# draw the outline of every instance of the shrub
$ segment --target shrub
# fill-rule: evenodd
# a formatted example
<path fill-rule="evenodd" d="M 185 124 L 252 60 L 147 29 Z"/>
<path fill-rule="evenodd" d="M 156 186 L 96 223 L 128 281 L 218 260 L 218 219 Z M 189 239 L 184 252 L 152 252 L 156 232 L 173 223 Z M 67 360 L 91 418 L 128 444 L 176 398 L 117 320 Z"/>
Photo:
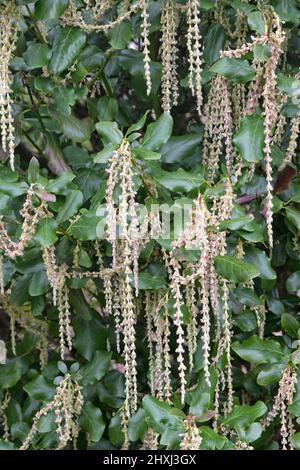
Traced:
<path fill-rule="evenodd" d="M 299 377 L 300 207 L 298 138 L 300 121 L 299 28 L 300 12 L 295 1 L 125 0 L 0 0 L 1 15 L 0 46 L 0 108 L 2 144 L 0 150 L 0 299 L 1 303 L 0 380 L 1 449 L 146 449 L 253 450 L 300 449 L 300 396 Z"/>

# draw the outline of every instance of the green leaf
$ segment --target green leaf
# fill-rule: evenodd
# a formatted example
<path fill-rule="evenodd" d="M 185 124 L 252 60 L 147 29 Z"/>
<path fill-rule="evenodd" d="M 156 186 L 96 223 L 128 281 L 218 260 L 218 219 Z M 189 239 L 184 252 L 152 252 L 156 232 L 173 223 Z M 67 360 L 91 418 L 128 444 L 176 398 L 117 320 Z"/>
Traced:
<path fill-rule="evenodd" d="M 55 74 L 60 74 L 71 66 L 74 62 L 78 56 L 80 52 L 84 46 L 86 41 L 86 33 L 78 28 L 73 28 L 67 27 L 65 28 L 61 28 L 59 32 L 55 38 L 53 46 L 53 52 L 49 67 L 51 72 Z"/>
<path fill-rule="evenodd" d="M 281 326 L 284 331 L 290 336 L 293 338 L 298 338 L 298 332 L 300 328 L 300 322 L 298 322 L 296 318 L 292 315 L 287 313 L 283 313 L 281 316 Z"/>
<path fill-rule="evenodd" d="M 272 280 L 277 278 L 276 272 L 272 269 L 270 260 L 267 256 L 265 252 L 258 249 L 254 247 L 249 247 L 246 251 L 245 256 L 245 260 L 255 266 L 259 270 L 261 279 L 267 279 Z"/>
<path fill-rule="evenodd" d="M 205 63 L 209 66 L 219 58 L 220 52 L 223 48 L 225 41 L 226 37 L 225 32 L 223 26 L 217 23 L 215 23 L 210 26 L 206 35 L 204 39 L 204 47 L 203 54 Z"/>
<path fill-rule="evenodd" d="M 143 398 L 143 407 L 149 419 L 149 425 L 156 431 L 161 434 L 161 445 L 178 445 L 181 439 L 181 435 L 183 431 L 183 421 L 185 416 L 183 412 L 149 395 L 148 395 Z"/>
<path fill-rule="evenodd" d="M 145 434 L 147 430 L 146 415 L 145 411 L 141 408 L 130 418 L 128 425 L 128 433 L 129 439 L 131 442 L 135 442 L 139 440 L 141 440 L 142 441 Z"/>
<path fill-rule="evenodd" d="M 161 158 L 161 154 L 148 149 L 142 146 L 138 147 L 134 147 L 132 150 L 132 154 L 138 159 L 146 161 L 149 160 L 160 160 Z"/>
<path fill-rule="evenodd" d="M 140 272 L 138 278 L 138 283 L 139 289 L 144 290 L 153 290 L 162 289 L 166 288 L 166 283 L 164 278 L 157 273 L 158 274 L 151 273 L 144 271 L 145 272 Z"/>
<path fill-rule="evenodd" d="M 254 278 L 260 275 L 259 270 L 255 266 L 244 261 L 227 255 L 225 256 L 216 256 L 214 261 L 216 270 L 219 275 L 228 280 L 234 282 L 238 283 L 242 283 Z"/>
<path fill-rule="evenodd" d="M 17 197 L 21 195 L 26 194 L 28 190 L 28 186 L 25 182 L 15 183 L 17 182 L 11 183 L 4 179 L 0 178 L 0 192 L 2 192 L 8 195 L 13 197 Z"/>
<path fill-rule="evenodd" d="M 82 205 L 83 201 L 83 195 L 81 191 L 77 190 L 74 190 L 67 194 L 66 199 L 64 204 L 59 210 L 57 217 L 57 222 L 60 223 L 71 219 L 69 218 L 73 217 Z"/>
<path fill-rule="evenodd" d="M 126 137 L 135 132 L 140 130 L 144 127 L 149 111 L 146 111 L 138 121 L 130 126 L 128 129 L 126 133 Z"/>
<path fill-rule="evenodd" d="M 225 450 L 234 449 L 234 445 L 225 437 L 219 434 L 218 434 L 212 429 L 207 426 L 202 426 L 201 425 L 200 432 L 202 439 L 200 449 L 207 450 Z"/>
<path fill-rule="evenodd" d="M 6 364 L 2 365 L 0 365 L 0 389 L 4 389 L 13 387 L 20 379 L 22 375 L 22 365 L 20 361 L 16 358 L 16 359 L 9 360 Z"/>
<path fill-rule="evenodd" d="M 45 44 L 30 43 L 26 51 L 23 55 L 25 62 L 30 69 L 40 68 L 45 66 L 49 63 L 52 53 L 50 48 Z"/>
<path fill-rule="evenodd" d="M 249 27 L 253 30 L 262 35 L 265 33 L 265 23 L 264 18 L 261 12 L 259 11 L 254 11 L 248 15 L 247 20 Z"/>
<path fill-rule="evenodd" d="M 108 430 L 108 434 L 110 442 L 115 446 L 121 446 L 124 440 L 124 435 L 122 431 L 121 418 L 119 413 L 118 413 L 114 415 L 110 421 L 110 422 Z"/>
<path fill-rule="evenodd" d="M 257 377 L 257 382 L 260 386 L 267 387 L 276 383 L 278 383 L 282 375 L 283 371 L 283 370 L 286 366 L 286 364 L 279 363 L 277 364 L 273 364 L 266 366 L 264 366 L 263 370 L 260 371 Z"/>
<path fill-rule="evenodd" d="M 95 240 L 97 237 L 96 229 L 99 222 L 99 217 L 89 213 L 85 213 L 74 223 L 69 227 L 68 231 L 75 239 L 83 241 L 91 240 Z"/>
<path fill-rule="evenodd" d="M 289 293 L 293 294 L 293 293 L 297 292 L 300 288 L 300 271 L 296 271 L 289 276 L 286 282 L 286 287 Z"/>
<path fill-rule="evenodd" d="M 84 386 L 88 385 L 92 385 L 100 381 L 104 376 L 108 370 L 111 360 L 111 352 L 107 351 L 96 351 L 93 357 L 86 366 L 82 367 L 80 371 L 82 376 L 81 382 Z"/>
<path fill-rule="evenodd" d="M 76 142 L 82 143 L 90 139 L 91 134 L 93 130 L 93 122 L 88 118 L 82 119 L 78 119 L 74 114 L 66 115 L 58 115 L 56 116 L 63 132 L 66 137 Z"/>
<path fill-rule="evenodd" d="M 211 385 L 209 386 L 206 384 L 203 370 L 199 373 L 198 380 L 198 384 L 196 388 L 194 388 L 192 392 L 187 392 L 186 402 L 190 404 L 189 413 L 190 415 L 197 416 L 197 422 L 207 421 L 206 413 L 213 408 L 213 401 L 215 388 L 217 380 L 216 370 L 212 368 L 210 370 L 210 375 Z"/>
<path fill-rule="evenodd" d="M 4 439 L 0 439 L 0 450 L 8 451 L 11 450 L 15 450 L 16 452 L 17 448 L 13 443 L 5 440 Z"/>
<path fill-rule="evenodd" d="M 169 113 L 163 113 L 156 121 L 148 125 L 142 142 L 143 146 L 151 150 L 156 151 L 160 149 L 162 145 L 166 143 L 169 139 L 172 133 L 173 127 L 173 119 Z"/>
<path fill-rule="evenodd" d="M 125 396 L 125 392 L 124 375 L 116 370 L 109 370 L 101 382 L 97 384 L 97 394 L 99 398 L 100 402 L 104 403 L 112 408 L 119 409 L 122 404 L 123 404 Z"/>
<path fill-rule="evenodd" d="M 109 43 L 113 48 L 118 50 L 126 48 L 128 44 L 132 37 L 132 30 L 131 23 L 128 21 L 123 21 L 115 26 L 115 27 L 108 32 Z"/>
<path fill-rule="evenodd" d="M 66 187 L 75 177 L 74 173 L 68 172 L 63 172 L 60 176 L 54 179 L 50 180 L 46 186 L 46 190 L 51 193 L 58 194 L 64 194 Z"/>
<path fill-rule="evenodd" d="M 263 402 L 259 401 L 252 405 L 236 405 L 232 411 L 225 417 L 221 420 L 221 424 L 228 427 L 233 428 L 246 427 L 256 421 L 256 419 L 260 417 L 266 413 L 267 409 L 266 405 Z"/>
<path fill-rule="evenodd" d="M 244 310 L 234 317 L 234 322 L 241 330 L 246 332 L 250 332 L 256 329 L 257 327 L 257 319 L 256 315 L 253 311 L 249 310 Z"/>
<path fill-rule="evenodd" d="M 103 96 L 97 100 L 97 116 L 100 121 L 114 121 L 118 115 L 119 111 L 118 101 L 115 99 L 107 96 Z"/>
<path fill-rule="evenodd" d="M 38 375 L 35 379 L 29 382 L 22 387 L 28 395 L 32 398 L 36 400 L 45 401 L 50 401 L 54 394 L 56 389 L 54 385 L 52 385 L 49 381 L 45 379 L 43 375 Z"/>
<path fill-rule="evenodd" d="M 76 100 L 76 96 L 75 91 L 73 88 L 66 88 L 56 87 L 53 94 L 53 101 L 55 109 L 58 113 L 63 115 L 64 116 L 70 116 L 71 112 L 71 107 L 75 104 Z"/>
<path fill-rule="evenodd" d="M 34 15 L 37 20 L 45 21 L 46 20 L 58 20 L 62 16 L 68 5 L 68 0 L 38 0 L 35 6 Z"/>
<path fill-rule="evenodd" d="M 288 220 L 296 227 L 299 232 L 300 230 L 300 211 L 293 207 L 287 207 L 285 208 L 286 212 L 286 215 Z"/>
<path fill-rule="evenodd" d="M 32 277 L 30 282 L 28 291 L 29 291 L 30 296 L 35 297 L 45 294 L 49 290 L 50 286 L 47 275 L 45 271 L 41 271 L 37 273 L 34 273 Z"/>
<path fill-rule="evenodd" d="M 241 342 L 236 342 L 232 344 L 232 348 L 234 352 L 238 355 L 244 360 L 251 363 L 256 365 L 268 363 L 276 363 L 286 359 L 288 357 L 283 348 L 277 341 L 268 339 L 264 340 L 256 336 L 253 336 Z"/>
<path fill-rule="evenodd" d="M 297 4 L 295 0 L 275 0 L 273 3 L 274 8 L 276 12 L 279 16 L 281 20 L 290 22 L 294 23 L 298 23 L 300 20 L 300 11 L 297 7 Z"/>
<path fill-rule="evenodd" d="M 87 360 L 90 361 L 92 357 L 96 350 L 105 349 L 106 345 L 107 332 L 105 327 L 102 323 L 98 315 L 94 314 L 92 318 L 89 320 L 77 317 L 72 322 L 74 327 L 75 333 L 74 346 L 77 352 L 83 357 Z"/>
<path fill-rule="evenodd" d="M 244 0 L 225 0 L 225 3 L 229 4 L 232 8 L 234 8 L 239 11 L 243 12 L 246 14 L 248 14 L 255 9 L 255 6 L 243 1 Z"/>
<path fill-rule="evenodd" d="M 39 163 L 36 157 L 32 157 L 29 163 L 28 168 L 28 182 L 31 184 L 36 182 L 39 174 L 39 167 L 40 169 Z"/>
<path fill-rule="evenodd" d="M 116 145 L 120 145 L 122 141 L 123 137 L 123 133 L 119 130 L 118 125 L 116 122 L 101 121 L 95 125 L 97 131 L 102 138 L 104 145 L 112 144 Z"/>
<path fill-rule="evenodd" d="M 218 60 L 209 70 L 212 72 L 222 75 L 231 80 L 236 81 L 240 83 L 245 84 L 251 80 L 255 77 L 255 70 L 252 68 L 247 60 L 231 58 L 225 58 Z"/>
<path fill-rule="evenodd" d="M 292 444 L 295 450 L 300 450 L 300 432 L 298 432 L 293 434 L 292 433 L 291 440 Z"/>
<path fill-rule="evenodd" d="M 202 133 L 195 133 L 178 136 L 172 136 L 168 141 L 161 149 L 162 158 L 163 162 L 171 164 L 172 163 L 179 164 L 189 158 L 194 156 L 202 140 Z"/>
<path fill-rule="evenodd" d="M 246 161 L 251 162 L 257 162 L 263 159 L 264 138 L 264 134 L 263 119 L 261 115 L 257 115 L 242 117 L 240 128 L 239 130 L 235 135 L 233 141 L 236 147 L 241 155 Z"/>
<path fill-rule="evenodd" d="M 257 306 L 262 304 L 262 302 L 252 288 L 249 288 L 242 287 L 234 289 L 233 293 L 237 300 L 242 304 L 251 307 Z"/>
<path fill-rule="evenodd" d="M 119 144 L 108 144 L 99 152 L 95 155 L 94 159 L 94 163 L 105 164 L 110 160 L 114 153 L 118 148 Z"/>
<path fill-rule="evenodd" d="M 181 168 L 177 170 L 170 172 L 161 170 L 160 172 L 157 172 L 153 179 L 166 188 L 172 191 L 180 193 L 192 191 L 193 189 L 197 189 L 203 183 L 204 179 L 200 174 L 195 175 Z"/>
<path fill-rule="evenodd" d="M 27 436 L 29 431 L 30 431 L 30 427 L 28 423 L 24 422 L 17 422 L 12 425 L 10 430 L 10 434 L 13 440 L 20 440 L 21 442 L 25 440 Z"/>
<path fill-rule="evenodd" d="M 89 434 L 89 438 L 92 442 L 96 442 L 100 441 L 100 440 L 103 435 L 105 429 L 105 425 L 100 408 L 96 407 L 91 402 L 87 402 L 82 409 L 79 422 L 81 427 Z"/>
<path fill-rule="evenodd" d="M 254 57 L 260 61 L 262 62 L 266 62 L 271 56 L 271 50 L 269 46 L 265 44 L 258 44 L 260 43 L 256 44 L 255 45 L 253 49 Z"/>
<path fill-rule="evenodd" d="M 57 226 L 56 220 L 52 217 L 46 217 L 41 220 L 38 223 L 34 239 L 43 247 L 53 245 L 57 240 L 56 230 Z"/>
<path fill-rule="evenodd" d="M 277 77 L 277 85 L 280 91 L 292 97 L 299 97 L 300 91 L 300 80 L 295 78 L 291 76 L 287 76 L 281 73 L 278 73 Z"/>
<path fill-rule="evenodd" d="M 237 427 L 237 431 L 238 435 L 243 442 L 250 443 L 255 441 L 259 439 L 262 433 L 263 429 L 262 424 L 258 423 L 259 422 L 254 422 L 248 426 L 246 430 L 240 427 Z"/>

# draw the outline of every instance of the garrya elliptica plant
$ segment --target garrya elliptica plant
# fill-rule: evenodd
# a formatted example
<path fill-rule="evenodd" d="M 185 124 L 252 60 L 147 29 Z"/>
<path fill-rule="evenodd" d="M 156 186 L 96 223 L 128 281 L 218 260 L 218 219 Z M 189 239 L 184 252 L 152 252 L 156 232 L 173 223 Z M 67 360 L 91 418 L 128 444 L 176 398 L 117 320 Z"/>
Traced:
<path fill-rule="evenodd" d="M 74 449 L 283 450 L 300 449 L 299 314 L 300 278 L 300 203 L 298 138 L 300 122 L 300 52 L 299 35 L 300 9 L 297 1 L 173 0 L 17 0 L 0 2 L 0 117 L 1 121 L 0 174 L 0 413 L 1 449 Z"/>

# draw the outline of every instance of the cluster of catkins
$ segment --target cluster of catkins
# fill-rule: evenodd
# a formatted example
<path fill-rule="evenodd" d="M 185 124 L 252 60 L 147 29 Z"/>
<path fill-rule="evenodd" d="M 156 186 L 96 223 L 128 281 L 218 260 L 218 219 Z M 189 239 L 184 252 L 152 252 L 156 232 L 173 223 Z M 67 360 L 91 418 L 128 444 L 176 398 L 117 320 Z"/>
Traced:
<path fill-rule="evenodd" d="M 163 5 L 161 19 L 161 50 L 162 72 L 162 107 L 165 112 L 170 112 L 171 108 L 178 104 L 179 88 L 177 73 L 178 50 L 177 43 L 177 31 L 182 15 L 186 18 L 186 40 L 188 69 L 188 82 L 191 91 L 196 100 L 197 110 L 200 116 L 202 112 L 202 81 L 201 77 L 202 65 L 202 50 L 200 28 L 200 9 L 198 0 L 188 0 L 185 5 L 178 3 L 174 0 L 166 0 Z M 143 41 L 144 66 L 146 83 L 146 89 L 148 96 L 151 92 L 152 87 L 151 72 L 150 41 L 149 4 L 149 0 L 138 0 L 131 2 L 126 2 L 120 7 L 117 0 L 86 2 L 83 9 L 77 9 L 74 0 L 70 0 L 69 5 L 62 19 L 62 25 L 77 26 L 89 32 L 106 32 L 128 19 L 136 12 L 140 10 L 142 19 L 141 28 L 141 34 Z M 118 15 L 109 20 L 107 14 L 117 9 Z M 87 24 L 84 13 L 88 12 L 91 21 Z"/>
<path fill-rule="evenodd" d="M 268 427 L 278 414 L 280 417 L 280 430 L 282 450 L 294 449 L 291 438 L 295 432 L 292 416 L 288 408 L 293 402 L 293 398 L 297 382 L 297 374 L 295 369 L 292 365 L 288 365 L 284 370 L 280 381 L 278 390 L 273 407 L 264 420 L 263 425 L 264 428 Z"/>
<path fill-rule="evenodd" d="M 78 424 L 77 419 L 81 412 L 83 405 L 83 396 L 81 390 L 81 388 L 77 382 L 70 374 L 66 374 L 57 388 L 54 398 L 36 413 L 33 419 L 33 425 L 19 450 L 27 450 L 34 441 L 34 439 L 39 430 L 38 426 L 41 418 L 48 415 L 49 413 L 54 412 L 55 416 L 56 431 L 58 436 L 58 444 L 55 450 L 61 450 L 65 448 L 69 441 L 73 442 L 73 446 L 76 450 L 76 443 L 80 428 Z"/>
<path fill-rule="evenodd" d="M 11 169 L 14 170 L 14 149 L 15 145 L 13 116 L 11 92 L 11 79 L 9 66 L 15 47 L 17 36 L 17 17 L 16 12 L 17 8 L 14 1 L 10 1 L 5 7 L 0 7 L 0 21 L 1 25 L 0 32 L 0 113 L 1 135 L 1 143 L 3 151 L 6 152 L 9 157 Z"/>

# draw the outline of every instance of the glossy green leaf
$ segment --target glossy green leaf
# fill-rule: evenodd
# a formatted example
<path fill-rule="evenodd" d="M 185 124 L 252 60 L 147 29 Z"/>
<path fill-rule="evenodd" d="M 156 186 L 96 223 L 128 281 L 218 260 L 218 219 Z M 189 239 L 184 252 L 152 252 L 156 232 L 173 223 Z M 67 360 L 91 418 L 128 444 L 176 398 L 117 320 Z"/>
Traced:
<path fill-rule="evenodd" d="M 169 172 L 161 170 L 160 172 L 155 175 L 154 179 L 160 184 L 166 188 L 172 191 L 180 193 L 187 192 L 198 188 L 203 183 L 204 179 L 200 174 L 194 175 L 181 168 L 175 171 Z"/>
<path fill-rule="evenodd" d="M 68 5 L 68 0 L 38 0 L 35 5 L 34 15 L 37 20 L 45 21 L 46 20 L 56 20 L 60 18 L 66 9 Z"/>
<path fill-rule="evenodd" d="M 225 417 L 221 421 L 222 425 L 232 428 L 239 427 L 247 427 L 267 412 L 267 407 L 262 401 L 258 401 L 253 405 L 236 405 L 232 411 Z"/>
<path fill-rule="evenodd" d="M 128 433 L 129 439 L 131 442 L 135 442 L 139 440 L 143 440 L 143 438 L 147 430 L 146 415 L 145 411 L 141 408 L 130 418 L 128 426 Z"/>
<path fill-rule="evenodd" d="M 280 72 L 277 76 L 277 83 L 279 90 L 288 95 L 292 97 L 298 97 L 300 92 L 300 80 L 292 76 L 288 76 L 281 73 Z"/>
<path fill-rule="evenodd" d="M 255 77 L 255 70 L 252 68 L 247 60 L 231 58 L 226 57 L 219 60 L 211 66 L 210 71 L 222 75 L 231 80 L 236 81 L 240 83 L 245 84 L 251 80 Z"/>
<path fill-rule="evenodd" d="M 297 7 L 297 2 L 294 0 L 274 0 L 273 5 L 276 12 L 283 21 L 286 21 L 294 23 L 299 23 L 300 19 L 300 11 Z"/>
<path fill-rule="evenodd" d="M 264 18 L 261 12 L 259 11 L 254 11 L 248 15 L 247 20 L 249 27 L 253 30 L 262 35 L 265 33 L 265 23 Z"/>
<path fill-rule="evenodd" d="M 57 228 L 57 223 L 55 219 L 51 217 L 44 217 L 38 224 L 36 230 L 35 236 L 35 240 L 43 247 L 53 245 L 57 240 L 56 230 Z"/>
<path fill-rule="evenodd" d="M 112 122 L 102 121 L 98 123 L 95 125 L 97 131 L 102 138 L 105 145 L 107 144 L 111 144 L 120 145 L 123 138 L 123 135 L 121 131 L 120 131 L 116 122 Z"/>
<path fill-rule="evenodd" d="M 287 359 L 287 355 L 282 346 L 276 341 L 272 339 L 268 339 L 264 340 L 256 336 L 253 336 L 241 342 L 233 342 L 232 347 L 233 351 L 237 354 L 244 360 L 253 364 L 259 365 L 257 364 L 274 363 L 279 362 Z"/>
<path fill-rule="evenodd" d="M 207 65 L 211 65 L 219 58 L 220 52 L 223 48 L 225 41 L 226 37 L 224 29 L 222 25 L 214 23 L 216 24 L 212 24 L 204 38 L 204 60 Z"/>
<path fill-rule="evenodd" d="M 17 360 L 19 359 L 11 359 L 13 360 L 9 360 L 6 364 L 0 364 L 0 389 L 5 389 L 13 387 L 20 379 L 22 375 L 22 364 Z"/>
<path fill-rule="evenodd" d="M 292 315 L 287 313 L 283 313 L 281 316 L 281 324 L 282 328 L 287 334 L 293 338 L 298 338 L 299 336 L 298 331 L 299 333 L 300 327 L 300 322 Z"/>
<path fill-rule="evenodd" d="M 233 450 L 234 448 L 233 444 L 225 437 L 215 432 L 214 430 L 207 426 L 201 426 L 200 431 L 201 436 L 202 438 L 201 445 L 200 449 L 205 450 Z"/>
<path fill-rule="evenodd" d="M 158 400 L 151 396 L 148 395 L 143 398 L 143 407 L 146 413 L 150 420 L 151 426 L 158 432 L 163 433 L 170 428 L 178 433 L 183 430 L 183 422 L 184 414 L 166 403 Z M 179 437 L 177 434 L 177 440 Z"/>
<path fill-rule="evenodd" d="M 300 210 L 297 209 L 293 207 L 286 207 L 286 215 L 288 220 L 295 226 L 298 231 L 300 231 Z"/>
<path fill-rule="evenodd" d="M 97 236 L 96 231 L 97 225 L 99 221 L 99 217 L 91 214 L 85 213 L 69 227 L 68 231 L 75 239 L 83 241 L 90 240 L 95 240 Z"/>
<path fill-rule="evenodd" d="M 75 331 L 75 335 L 74 344 L 75 348 L 79 354 L 89 361 L 97 350 L 105 349 L 107 334 L 106 329 L 98 316 L 95 315 L 89 320 L 78 317 L 73 320 L 73 324 Z"/>
<path fill-rule="evenodd" d="M 148 149 L 142 146 L 138 147 L 134 147 L 132 150 L 132 152 L 135 158 L 146 161 L 149 160 L 160 160 L 161 156 L 161 154 Z"/>
<path fill-rule="evenodd" d="M 89 439 L 93 442 L 98 442 L 101 438 L 104 432 L 105 428 L 105 424 L 103 419 L 101 410 L 97 407 L 92 404 L 93 403 L 87 402 L 89 403 L 85 403 L 80 416 L 80 424 L 84 430 L 88 433 Z"/>
<path fill-rule="evenodd" d="M 255 266 L 259 270 L 261 279 L 267 279 L 271 280 L 276 279 L 277 276 L 275 271 L 271 266 L 271 261 L 267 256 L 265 252 L 253 247 L 249 247 L 246 251 L 245 256 L 245 260 Z"/>
<path fill-rule="evenodd" d="M 49 62 L 51 58 L 52 52 L 50 48 L 45 44 L 31 43 L 26 51 L 23 55 L 25 62 L 30 69 L 40 68 L 46 66 Z"/>
<path fill-rule="evenodd" d="M 87 365 L 81 368 L 81 372 L 82 378 L 81 380 L 84 385 L 92 385 L 98 382 L 105 374 L 107 372 L 110 365 L 111 357 L 111 353 L 108 351 L 96 351 L 92 358 Z"/>
<path fill-rule="evenodd" d="M 28 290 L 30 295 L 33 297 L 39 296 L 44 294 L 49 291 L 50 286 L 49 281 L 47 275 L 45 271 L 39 271 L 41 272 L 34 273 L 31 279 Z"/>
<path fill-rule="evenodd" d="M 144 290 L 151 290 L 162 289 L 166 288 L 166 282 L 164 278 L 159 275 L 159 272 L 156 276 L 155 274 L 145 271 L 139 273 L 138 283 L 139 289 Z"/>
<path fill-rule="evenodd" d="M 132 30 L 131 23 L 128 21 L 123 21 L 115 26 L 108 34 L 110 45 L 115 49 L 124 49 L 128 44 L 132 37 Z"/>
<path fill-rule="evenodd" d="M 55 74 L 60 74 L 71 66 L 74 62 L 78 56 L 80 52 L 84 46 L 86 41 L 86 33 L 78 28 L 73 28 L 68 27 L 64 28 L 61 28 L 54 40 L 53 48 L 53 52 L 49 67 L 51 71 Z"/>
<path fill-rule="evenodd" d="M 142 142 L 143 146 L 151 150 L 156 151 L 160 149 L 162 145 L 166 143 L 169 139 L 172 133 L 173 127 L 173 119 L 169 113 L 163 113 L 156 121 L 148 125 Z"/>
<path fill-rule="evenodd" d="M 279 363 L 277 364 L 273 364 L 266 366 L 264 366 L 263 370 L 260 371 L 257 377 L 257 383 L 262 386 L 264 387 L 268 387 L 271 385 L 278 383 L 282 376 L 283 370 L 286 366 L 286 364 Z"/>
<path fill-rule="evenodd" d="M 216 256 L 214 261 L 216 270 L 219 275 L 230 281 L 238 283 L 245 282 L 256 277 L 260 275 L 260 271 L 254 265 L 233 257 L 226 255 L 224 256 Z"/>
<path fill-rule="evenodd" d="M 298 433 L 294 433 L 291 437 L 291 441 L 293 446 L 295 450 L 300 450 L 300 432 L 296 432 Z"/>
<path fill-rule="evenodd" d="M 297 292 L 300 288 L 300 271 L 296 271 L 289 276 L 286 281 L 286 287 L 289 293 L 293 293 Z"/>
<path fill-rule="evenodd" d="M 197 151 L 197 149 L 200 144 L 202 140 L 202 133 L 194 133 L 192 134 L 183 135 L 179 136 L 172 136 L 165 145 L 161 148 L 162 160 L 166 163 L 172 164 L 170 163 L 178 164 L 184 161 L 188 158 L 194 156 Z"/>
<path fill-rule="evenodd" d="M 257 162 L 263 159 L 264 137 L 264 133 L 263 120 L 262 116 L 258 115 L 253 115 L 251 116 L 247 116 L 242 119 L 239 131 L 235 135 L 233 141 L 238 150 L 240 154 L 246 161 L 251 162 Z"/>
<path fill-rule="evenodd" d="M 53 396 L 55 392 L 55 386 L 45 379 L 43 375 L 38 375 L 35 379 L 31 381 L 26 383 L 23 388 L 27 394 L 31 397 L 36 400 L 45 401 L 50 401 Z"/>
<path fill-rule="evenodd" d="M 57 222 L 60 223 L 71 219 L 82 205 L 83 201 L 83 196 L 81 191 L 77 190 L 72 190 L 66 197 L 65 203 L 64 204 L 60 209 L 57 216 Z"/>

